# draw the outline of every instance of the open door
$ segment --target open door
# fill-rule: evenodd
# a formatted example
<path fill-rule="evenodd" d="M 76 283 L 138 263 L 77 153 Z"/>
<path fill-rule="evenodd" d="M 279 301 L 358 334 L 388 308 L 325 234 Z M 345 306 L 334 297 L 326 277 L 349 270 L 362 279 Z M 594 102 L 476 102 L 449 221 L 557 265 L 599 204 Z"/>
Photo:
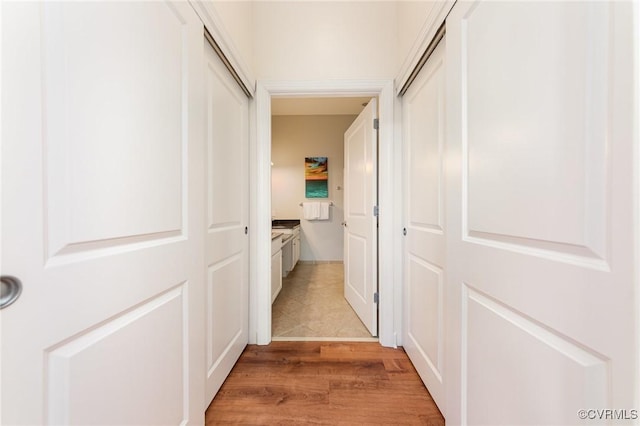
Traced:
<path fill-rule="evenodd" d="M 189 4 L 180 2 L 121 3 L 117 2 L 75 3 L 17 2 L 2 4 L 2 274 L 18 277 L 24 285 L 20 297 L 1 310 L 2 424 L 120 424 L 202 424 L 204 420 L 204 256 L 204 165 L 202 76 L 203 64 L 203 25 Z"/>
<path fill-rule="evenodd" d="M 377 99 L 372 99 L 345 133 L 344 140 L 345 181 L 344 210 L 344 287 L 345 297 L 361 320 L 373 336 L 377 335 L 378 316 L 377 293 L 377 210 L 377 186 L 376 182 L 377 170 L 377 132 L 375 122 L 377 118 Z"/>

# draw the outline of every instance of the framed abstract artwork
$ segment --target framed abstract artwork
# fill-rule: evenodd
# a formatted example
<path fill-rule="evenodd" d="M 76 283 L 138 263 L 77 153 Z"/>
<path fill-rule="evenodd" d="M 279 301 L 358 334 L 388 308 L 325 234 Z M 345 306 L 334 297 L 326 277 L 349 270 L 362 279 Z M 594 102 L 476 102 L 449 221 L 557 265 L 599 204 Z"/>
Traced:
<path fill-rule="evenodd" d="M 328 157 L 305 157 L 305 198 L 328 198 Z"/>

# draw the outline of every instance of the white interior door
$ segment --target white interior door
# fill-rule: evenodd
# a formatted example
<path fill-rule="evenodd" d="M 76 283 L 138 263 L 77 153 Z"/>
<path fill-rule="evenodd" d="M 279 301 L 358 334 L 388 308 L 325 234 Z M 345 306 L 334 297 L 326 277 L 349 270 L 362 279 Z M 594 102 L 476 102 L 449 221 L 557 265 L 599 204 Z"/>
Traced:
<path fill-rule="evenodd" d="M 638 256 L 633 239 L 638 232 L 633 181 L 639 166 L 634 157 L 634 122 L 638 123 L 638 111 L 631 106 L 638 76 L 633 74 L 633 5 L 627 2 L 458 2 L 447 20 L 448 147 L 447 173 L 449 177 L 447 234 L 448 318 L 447 421 L 453 424 L 608 424 L 632 418 L 632 409 L 637 409 L 637 301 L 634 297 Z M 601 410 L 619 409 L 614 418 Z"/>
<path fill-rule="evenodd" d="M 204 258 L 204 168 L 204 103 L 199 92 L 203 84 L 202 25 L 189 4 L 157 2 L 135 3 L 101 2 L 79 3 L 17 2 L 2 4 L 2 274 L 18 277 L 25 287 L 17 302 L 2 310 L 2 424 L 133 425 L 202 424 L 204 415 Z"/>
<path fill-rule="evenodd" d="M 206 43 L 206 67 L 205 71 L 207 107 L 207 223 L 206 252 L 207 274 L 206 299 L 206 334 L 207 394 L 208 402 L 212 399 L 248 342 L 248 236 L 245 228 L 248 224 L 248 135 L 248 99 L 208 43 Z"/>
<path fill-rule="evenodd" d="M 377 131 L 374 127 L 374 121 L 377 117 L 377 101 L 373 98 L 344 134 L 344 162 L 345 166 L 344 223 L 344 290 L 346 299 L 373 336 L 377 335 L 378 305 L 374 299 L 377 290 L 377 217 L 373 215 L 377 200 L 377 187 L 376 183 L 377 169 Z"/>
<path fill-rule="evenodd" d="M 405 186 L 404 297 L 404 348 L 438 406 L 444 412 L 444 385 L 443 381 L 444 351 L 444 290 L 446 263 L 445 258 L 445 234 L 446 230 L 444 157 L 445 151 L 445 92 L 444 39 L 439 44 L 402 99 Z"/>

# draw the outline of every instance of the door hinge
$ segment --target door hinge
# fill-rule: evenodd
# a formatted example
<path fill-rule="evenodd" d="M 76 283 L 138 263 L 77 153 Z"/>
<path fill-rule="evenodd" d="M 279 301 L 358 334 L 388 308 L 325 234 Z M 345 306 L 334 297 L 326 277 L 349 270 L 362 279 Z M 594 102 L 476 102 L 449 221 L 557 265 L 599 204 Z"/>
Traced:
<path fill-rule="evenodd" d="M 373 206 L 373 216 L 379 216 L 379 209 L 377 205 L 375 206 Z"/>
<path fill-rule="evenodd" d="M 377 118 L 376 117 L 373 121 L 373 128 L 376 130 L 380 129 L 379 128 L 379 119 Z"/>
<path fill-rule="evenodd" d="M 374 303 L 377 304 L 379 303 L 379 295 L 377 291 L 375 294 L 374 292 Z"/>

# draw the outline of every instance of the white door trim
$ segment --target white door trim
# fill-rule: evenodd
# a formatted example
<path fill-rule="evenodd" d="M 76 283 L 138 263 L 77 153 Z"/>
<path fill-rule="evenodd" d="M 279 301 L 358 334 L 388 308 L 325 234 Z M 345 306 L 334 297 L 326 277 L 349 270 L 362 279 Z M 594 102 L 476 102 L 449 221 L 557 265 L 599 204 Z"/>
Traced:
<path fill-rule="evenodd" d="M 401 192 L 398 187 L 400 180 L 401 143 L 396 133 L 394 116 L 396 105 L 393 80 L 338 80 L 334 81 L 258 81 L 250 115 L 254 124 L 250 144 L 250 182 L 252 203 L 250 209 L 250 298 L 249 343 L 268 344 L 271 340 L 270 264 L 271 256 L 270 234 L 271 230 L 270 214 L 271 210 L 271 96 L 377 96 L 379 100 L 379 175 L 378 194 L 380 215 L 379 220 L 379 341 L 384 346 L 397 346 L 401 333 L 401 274 L 401 233 L 392 231 L 401 229 Z"/>
<path fill-rule="evenodd" d="M 640 159 L 640 76 L 640 2 L 635 2 L 632 7 L 632 28 L 634 44 L 633 66 L 634 86 L 635 87 L 633 112 L 632 113 L 634 124 L 634 134 L 633 139 L 635 160 L 633 164 L 640 165 Z M 640 171 L 637 167 L 635 172 L 633 197 L 635 222 L 634 227 L 635 231 L 634 240 L 635 253 L 640 253 Z M 635 407 L 640 407 L 640 348 L 636 345 L 635 389 L 637 390 L 635 396 Z M 640 308 L 640 268 L 637 264 L 634 272 L 635 306 Z M 636 331 L 640 330 L 640 309 L 637 308 L 635 314 L 635 327 Z"/>

